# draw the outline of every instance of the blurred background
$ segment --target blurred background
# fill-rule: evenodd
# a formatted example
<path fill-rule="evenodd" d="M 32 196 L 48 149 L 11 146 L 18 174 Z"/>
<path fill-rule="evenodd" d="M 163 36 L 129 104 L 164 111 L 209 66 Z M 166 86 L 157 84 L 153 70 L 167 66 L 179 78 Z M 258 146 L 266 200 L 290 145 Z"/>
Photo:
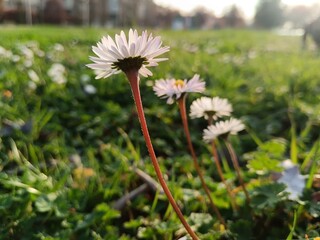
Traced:
<path fill-rule="evenodd" d="M 51 24 L 78 25 L 112 27 L 127 27 L 134 26 L 160 28 L 175 29 L 211 29 L 234 28 L 244 28 L 251 27 L 268 29 L 273 28 L 296 29 L 302 28 L 306 23 L 311 21 L 317 17 L 320 13 L 320 2 L 316 0 L 254 0 L 238 1 L 234 0 L 220 1 L 200 0 L 196 1 L 190 0 L 178 0 L 176 1 L 164 0 L 51 0 L 0 0 L 0 22 L 8 24 L 12 23 L 17 24 Z"/>

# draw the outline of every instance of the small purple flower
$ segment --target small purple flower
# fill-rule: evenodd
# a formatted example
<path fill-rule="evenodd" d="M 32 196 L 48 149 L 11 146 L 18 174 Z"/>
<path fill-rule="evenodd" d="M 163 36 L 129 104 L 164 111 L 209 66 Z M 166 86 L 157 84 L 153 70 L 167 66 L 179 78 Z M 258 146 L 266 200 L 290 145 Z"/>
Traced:
<path fill-rule="evenodd" d="M 301 175 L 298 166 L 294 165 L 291 160 L 288 159 L 281 163 L 281 166 L 284 167 L 284 171 L 281 173 L 281 177 L 277 180 L 277 182 L 282 183 L 286 185 L 286 190 L 289 194 L 289 199 L 294 200 L 298 200 L 299 198 L 302 194 L 303 190 L 305 187 L 305 176 Z"/>

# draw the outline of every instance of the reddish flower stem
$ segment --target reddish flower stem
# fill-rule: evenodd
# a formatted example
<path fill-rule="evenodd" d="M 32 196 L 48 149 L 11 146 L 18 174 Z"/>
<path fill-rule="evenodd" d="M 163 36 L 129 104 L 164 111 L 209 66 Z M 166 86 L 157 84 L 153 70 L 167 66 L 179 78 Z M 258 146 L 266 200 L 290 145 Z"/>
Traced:
<path fill-rule="evenodd" d="M 224 178 L 221 166 L 219 159 L 219 156 L 217 150 L 216 145 L 214 141 L 212 141 L 212 150 L 214 159 L 218 172 L 219 175 L 221 180 L 226 187 L 227 191 L 229 195 L 232 207 L 236 212 L 238 210 L 238 206 L 236 204 L 234 197 L 234 195 L 231 190 L 229 185 L 226 182 Z M 212 114 L 208 119 L 208 125 L 212 125 L 214 120 Z"/>
<path fill-rule="evenodd" d="M 229 185 L 226 181 L 223 175 L 223 174 L 218 154 L 215 143 L 216 142 L 212 141 L 212 150 L 214 158 L 215 163 L 217 168 L 218 173 L 222 182 L 225 186 L 228 194 L 229 195 L 232 208 L 236 211 L 238 210 L 238 206 L 236 204 L 234 197 L 234 195 L 231 190 Z"/>
<path fill-rule="evenodd" d="M 178 102 L 180 113 L 182 120 L 183 126 L 187 141 L 189 150 L 191 154 L 196 171 L 199 176 L 202 186 L 205 192 L 209 199 L 211 207 L 217 216 L 219 220 L 222 225 L 226 226 L 225 222 L 218 209 L 214 203 L 209 189 L 205 182 L 202 172 L 198 163 L 197 157 L 195 153 L 193 145 L 191 140 L 190 133 L 188 125 L 188 121 L 186 111 L 185 103 L 185 99 L 186 95 L 183 96 L 183 97 L 178 100 Z"/>
<path fill-rule="evenodd" d="M 237 157 L 233 148 L 231 144 L 228 139 L 225 139 L 225 143 L 228 150 L 230 154 L 231 158 L 232 161 L 235 169 L 237 173 L 240 184 L 245 194 L 247 203 L 249 204 L 250 202 L 250 198 L 248 192 L 246 188 L 242 177 L 241 174 L 240 168 Z"/>
<path fill-rule="evenodd" d="M 138 116 L 140 122 L 143 135 L 144 136 L 147 148 L 158 179 L 169 201 L 179 218 L 181 222 L 184 226 L 187 232 L 189 233 L 193 240 L 197 240 L 199 239 L 187 222 L 184 217 L 181 211 L 173 197 L 164 179 L 156 156 L 153 147 L 149 133 L 144 113 L 143 108 L 140 92 L 138 71 L 127 71 L 126 74 L 130 84 L 137 110 Z"/>

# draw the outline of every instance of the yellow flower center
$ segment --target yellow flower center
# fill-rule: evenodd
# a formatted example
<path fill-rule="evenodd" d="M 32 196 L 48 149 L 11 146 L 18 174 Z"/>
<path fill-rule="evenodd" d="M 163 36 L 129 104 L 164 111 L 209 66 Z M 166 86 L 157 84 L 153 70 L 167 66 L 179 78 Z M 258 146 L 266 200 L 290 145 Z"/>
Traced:
<path fill-rule="evenodd" d="M 185 85 L 184 81 L 180 79 L 179 79 L 175 81 L 174 85 L 177 87 L 180 87 L 178 86 L 183 87 Z"/>

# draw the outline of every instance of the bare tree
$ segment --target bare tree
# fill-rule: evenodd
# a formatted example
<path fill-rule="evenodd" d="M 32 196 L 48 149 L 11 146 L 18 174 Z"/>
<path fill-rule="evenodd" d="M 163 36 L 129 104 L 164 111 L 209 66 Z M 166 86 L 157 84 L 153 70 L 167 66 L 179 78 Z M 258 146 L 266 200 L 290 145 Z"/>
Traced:
<path fill-rule="evenodd" d="M 223 17 L 226 27 L 236 28 L 245 27 L 245 21 L 243 15 L 236 5 L 232 5 L 226 12 Z"/>
<path fill-rule="evenodd" d="M 197 7 L 193 12 L 191 19 L 191 26 L 189 27 L 196 28 L 203 28 L 206 24 L 208 20 L 211 16 L 211 14 L 207 9 L 202 7 Z"/>
<path fill-rule="evenodd" d="M 254 18 L 254 24 L 256 27 L 269 29 L 272 28 L 280 26 L 283 22 L 284 18 L 284 11 L 283 6 L 281 2 L 281 0 L 259 0 Z"/>

